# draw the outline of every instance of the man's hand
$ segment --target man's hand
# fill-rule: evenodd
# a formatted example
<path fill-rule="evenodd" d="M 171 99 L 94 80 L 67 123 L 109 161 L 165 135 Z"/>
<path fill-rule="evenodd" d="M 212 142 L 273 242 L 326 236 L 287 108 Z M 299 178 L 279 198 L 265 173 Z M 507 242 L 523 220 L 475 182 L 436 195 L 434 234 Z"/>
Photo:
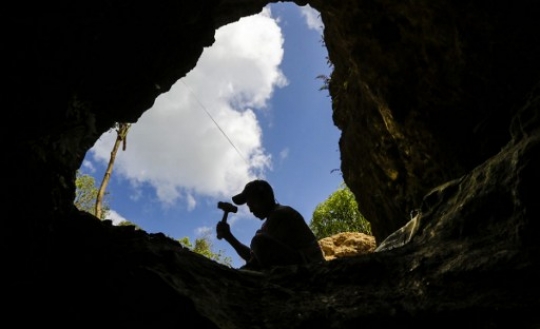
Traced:
<path fill-rule="evenodd" d="M 228 240 L 232 235 L 230 229 L 230 225 L 226 222 L 220 221 L 219 223 L 218 221 L 216 228 L 217 238 L 220 239 L 225 238 L 223 239 Z"/>

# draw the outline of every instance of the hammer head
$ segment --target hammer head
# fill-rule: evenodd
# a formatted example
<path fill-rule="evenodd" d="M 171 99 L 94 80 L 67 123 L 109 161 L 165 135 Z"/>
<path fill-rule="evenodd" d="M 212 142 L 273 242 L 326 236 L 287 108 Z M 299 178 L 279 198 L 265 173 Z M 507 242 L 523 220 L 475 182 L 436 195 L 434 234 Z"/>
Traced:
<path fill-rule="evenodd" d="M 225 212 L 229 212 L 236 213 L 238 209 L 239 208 L 230 203 L 226 202 L 218 202 L 218 203 L 217 207 Z"/>

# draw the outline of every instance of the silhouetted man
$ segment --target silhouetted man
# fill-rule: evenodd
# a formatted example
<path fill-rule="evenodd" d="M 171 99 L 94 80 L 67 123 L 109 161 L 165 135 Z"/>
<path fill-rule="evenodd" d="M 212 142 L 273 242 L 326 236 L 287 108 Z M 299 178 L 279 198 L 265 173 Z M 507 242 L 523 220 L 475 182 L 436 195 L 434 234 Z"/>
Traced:
<path fill-rule="evenodd" d="M 248 183 L 241 193 L 232 197 L 233 202 L 238 205 L 246 204 L 254 216 L 265 221 L 252 239 L 249 247 L 243 244 L 232 235 L 229 224 L 223 221 L 218 222 L 216 229 L 218 236 L 222 236 L 247 263 L 241 269 L 264 270 L 276 266 L 283 266 L 297 264 L 306 264 L 324 261 L 324 256 L 315 236 L 300 213 L 291 207 L 278 204 L 275 200 L 273 190 L 269 183 L 263 180 L 255 180 Z"/>

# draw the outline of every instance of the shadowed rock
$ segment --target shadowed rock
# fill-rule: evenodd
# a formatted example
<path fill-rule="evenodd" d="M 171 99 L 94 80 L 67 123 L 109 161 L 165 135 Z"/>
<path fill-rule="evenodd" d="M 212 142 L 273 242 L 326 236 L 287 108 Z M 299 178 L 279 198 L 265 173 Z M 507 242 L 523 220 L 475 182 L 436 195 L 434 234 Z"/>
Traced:
<path fill-rule="evenodd" d="M 535 1 L 507 2 L 309 0 L 309 4 L 320 11 L 325 26 L 324 39 L 334 69 L 329 82 L 334 124 L 342 131 L 339 143 L 344 181 L 355 195 L 362 214 L 369 220 L 380 251 L 332 260 L 318 266 L 277 268 L 261 275 L 231 269 L 192 252 L 162 234 L 150 234 L 127 227 L 115 227 L 73 207 L 76 171 L 94 142 L 116 122 L 136 122 L 155 100 L 194 67 L 204 47 L 212 46 L 216 28 L 260 11 L 268 1 L 190 0 L 153 3 L 125 2 L 87 2 L 33 4 L 25 9 L 14 3 L 4 19 L 4 109 L 7 117 L 4 163 L 8 213 L 4 218 L 5 322 L 22 325 L 211 328 L 421 328 L 425 327 L 472 328 L 539 328 L 539 208 L 535 191 L 540 184 L 539 169 L 540 38 L 538 22 L 540 11 Z M 401 230 L 410 220 L 412 210 L 419 210 L 412 230 Z"/>

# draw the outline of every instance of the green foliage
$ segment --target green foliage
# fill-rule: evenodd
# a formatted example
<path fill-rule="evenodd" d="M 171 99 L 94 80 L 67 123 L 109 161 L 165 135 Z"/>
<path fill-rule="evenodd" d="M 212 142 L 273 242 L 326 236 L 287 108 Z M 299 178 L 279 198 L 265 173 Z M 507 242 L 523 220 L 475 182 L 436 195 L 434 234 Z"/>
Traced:
<path fill-rule="evenodd" d="M 181 238 L 177 240 L 177 241 L 185 247 L 189 249 L 193 249 L 193 245 L 191 243 L 189 239 L 190 238 L 186 236 L 186 237 Z"/>
<path fill-rule="evenodd" d="M 310 227 L 319 240 L 343 232 L 358 232 L 371 235 L 371 228 L 369 223 L 358 210 L 358 205 L 353 194 L 343 183 L 340 188 L 330 195 L 328 199 L 317 205 L 310 223 Z"/>
<path fill-rule="evenodd" d="M 93 177 L 89 175 L 84 175 L 77 171 L 76 176 L 76 194 L 74 202 L 75 206 L 80 210 L 83 210 L 88 212 L 93 213 L 94 203 L 95 205 L 95 199 L 97 195 L 97 189 L 95 186 L 95 181 Z"/>
<path fill-rule="evenodd" d="M 135 224 L 129 221 L 125 220 L 117 224 L 117 226 L 131 226 L 135 227 L 136 230 L 142 230 L 142 228 Z"/>
<path fill-rule="evenodd" d="M 329 90 L 330 77 L 329 77 L 325 75 L 319 75 L 315 78 L 320 79 L 323 81 L 323 85 L 319 88 L 319 91 L 324 90 Z"/>
<path fill-rule="evenodd" d="M 74 205 L 79 209 L 95 215 L 95 206 L 96 198 L 98 193 L 98 189 L 96 186 L 94 177 L 90 175 L 83 174 L 78 170 L 76 174 L 76 192 L 75 196 Z M 108 213 L 109 207 L 105 205 L 101 220 L 102 219 L 105 219 Z"/>
<path fill-rule="evenodd" d="M 233 260 L 229 257 L 225 257 L 222 250 L 219 250 L 217 253 L 212 250 L 212 244 L 208 236 L 203 236 L 205 237 L 195 239 L 195 245 L 193 246 L 188 237 L 184 237 L 178 240 L 181 244 L 194 252 L 202 255 L 208 258 L 224 265 L 231 266 Z"/>

